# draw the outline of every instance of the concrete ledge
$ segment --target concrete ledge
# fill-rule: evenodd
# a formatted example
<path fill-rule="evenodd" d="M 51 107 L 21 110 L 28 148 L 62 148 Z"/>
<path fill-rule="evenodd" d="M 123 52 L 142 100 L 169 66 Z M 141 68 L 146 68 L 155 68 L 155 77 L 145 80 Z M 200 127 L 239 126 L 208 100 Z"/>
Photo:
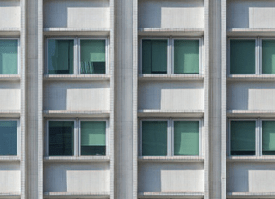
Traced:
<path fill-rule="evenodd" d="M 234 118 L 259 118 L 257 117 L 264 118 L 275 117 L 275 111 L 259 111 L 243 110 L 227 110 L 227 117 Z"/>
<path fill-rule="evenodd" d="M 1 198 L 6 199 L 16 199 L 21 198 L 21 196 L 20 192 L 11 192 L 7 193 L 0 193 L 0 198 L 3 199 Z"/>
<path fill-rule="evenodd" d="M 0 117 L 4 117 L 19 118 L 20 116 L 20 110 L 0 110 Z"/>
<path fill-rule="evenodd" d="M 227 77 L 227 81 L 275 81 L 275 73 L 274 75 L 270 74 L 264 74 L 258 75 L 254 74 L 252 75 L 239 75 L 235 74 L 233 75 L 228 75 Z"/>
<path fill-rule="evenodd" d="M 139 159 L 139 162 L 171 162 L 203 162 L 204 160 L 204 158 L 200 156 L 139 156 L 138 161 Z"/>
<path fill-rule="evenodd" d="M 275 33 L 275 29 L 273 28 L 230 28 L 232 29 L 227 29 L 227 35 L 230 36 L 247 36 L 274 36 Z"/>
<path fill-rule="evenodd" d="M 139 28 L 138 31 L 138 35 L 141 36 L 171 36 L 169 35 L 176 36 L 203 36 L 204 34 L 204 29 L 200 28 Z"/>
<path fill-rule="evenodd" d="M 274 155 L 268 156 L 264 155 L 266 156 L 228 156 L 227 158 L 227 162 L 257 162 L 262 163 L 271 162 L 275 162 L 275 157 Z"/>
<path fill-rule="evenodd" d="M 20 36 L 20 28 L 1 28 L 0 31 L 0 36 L 5 36 L 9 37 L 14 36 Z"/>
<path fill-rule="evenodd" d="M 44 81 L 109 81 L 110 79 L 110 75 L 106 75 L 104 74 L 100 75 L 96 74 L 95 75 L 85 74 L 81 74 L 77 75 L 44 75 Z M 1 79 L 1 75 L 0 77 Z"/>
<path fill-rule="evenodd" d="M 196 110 L 178 111 L 172 111 L 154 110 L 138 110 L 138 117 L 187 117 L 200 118 L 204 116 L 204 111 L 202 110 Z"/>
<path fill-rule="evenodd" d="M 110 161 L 110 157 L 108 156 L 47 156 L 49 157 L 44 157 L 44 162 L 108 162 Z"/>
<path fill-rule="evenodd" d="M 157 75 L 145 74 L 141 74 L 143 75 L 139 75 L 139 81 L 161 81 L 185 81 L 202 81 L 204 79 L 204 75 L 196 74 L 180 74 L 162 75 Z"/>
<path fill-rule="evenodd" d="M 170 198 L 168 197 L 177 198 L 203 198 L 204 196 L 204 192 L 139 192 L 138 195 L 139 198 Z"/>
<path fill-rule="evenodd" d="M 44 28 L 43 31 L 44 31 L 44 35 L 49 36 L 56 36 L 61 35 L 59 36 L 74 35 L 78 35 L 101 36 L 106 36 L 110 35 L 110 29 L 99 29 L 81 28 Z"/>
<path fill-rule="evenodd" d="M 21 78 L 19 74 L 15 75 L 17 74 L 9 74 L 11 75 L 7 74 L 1 74 L 0 77 L 0 81 L 20 81 Z"/>
<path fill-rule="evenodd" d="M 110 197 L 110 193 L 105 192 L 101 193 L 97 193 L 75 192 L 44 192 L 44 198 L 74 198 L 78 198 L 80 197 L 81 199 L 84 198 L 90 198 L 88 199 L 95 198 L 106 198 L 106 199 Z"/>
<path fill-rule="evenodd" d="M 19 162 L 20 161 L 20 157 L 16 156 L 0 156 L 0 162 Z"/>
<path fill-rule="evenodd" d="M 256 192 L 258 193 L 252 192 L 228 192 L 227 194 L 227 198 L 266 198 L 264 199 L 269 198 L 274 198 L 275 196 L 275 192 Z"/>
<path fill-rule="evenodd" d="M 108 118 L 110 114 L 110 111 L 76 111 L 58 110 L 45 110 L 43 111 L 44 117 L 49 118 L 62 118 L 71 117 L 69 118 L 76 117 L 80 117 L 97 118 Z"/>

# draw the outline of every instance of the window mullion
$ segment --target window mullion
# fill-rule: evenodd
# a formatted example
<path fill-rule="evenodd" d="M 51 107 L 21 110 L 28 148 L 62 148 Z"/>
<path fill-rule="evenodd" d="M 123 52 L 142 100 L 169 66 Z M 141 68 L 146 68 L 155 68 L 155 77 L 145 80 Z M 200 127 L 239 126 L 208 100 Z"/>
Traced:
<path fill-rule="evenodd" d="M 260 120 L 259 117 L 256 121 L 255 137 L 255 148 L 256 146 L 255 153 L 256 151 L 255 155 L 258 156 L 259 156 L 259 149 L 260 145 L 259 147 L 260 138 L 259 140 L 260 134 L 259 136 L 260 128 Z"/>
<path fill-rule="evenodd" d="M 78 73 L 79 69 L 78 71 L 79 64 L 77 63 L 79 63 L 78 59 L 79 61 L 78 52 L 80 51 L 79 44 L 79 39 L 76 37 L 74 40 L 74 50 L 73 54 L 74 58 L 74 65 L 73 63 L 74 70 L 73 68 L 74 74 L 78 74 L 79 72 Z"/>
<path fill-rule="evenodd" d="M 172 140 L 172 121 L 170 118 L 168 121 L 167 137 L 167 156 L 172 156 L 172 149 L 171 151 L 172 145 L 171 147 L 172 143 L 171 144 Z"/>
<path fill-rule="evenodd" d="M 258 146 L 259 153 L 257 154 L 260 156 L 262 156 L 262 120 L 259 119 L 259 129 L 258 138 L 259 136 L 258 140 L 259 140 L 258 144 L 259 148 Z"/>
<path fill-rule="evenodd" d="M 78 156 L 80 155 L 79 150 L 79 144 L 80 146 L 79 141 L 79 137 L 80 129 L 79 131 L 80 126 L 79 124 L 79 120 L 77 117 L 75 121 L 74 120 L 75 125 L 74 134 L 74 156 Z"/>

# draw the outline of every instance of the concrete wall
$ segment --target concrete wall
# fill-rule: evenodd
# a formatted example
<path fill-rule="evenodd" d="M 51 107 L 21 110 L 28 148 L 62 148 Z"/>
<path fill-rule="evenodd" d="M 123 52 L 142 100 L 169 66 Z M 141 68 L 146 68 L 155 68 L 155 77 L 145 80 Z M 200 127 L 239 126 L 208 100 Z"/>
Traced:
<path fill-rule="evenodd" d="M 44 192 L 110 192 L 110 178 L 109 163 L 69 163 L 71 164 L 63 163 L 49 163 L 44 165 Z"/>
<path fill-rule="evenodd" d="M 20 192 L 21 188 L 20 171 L 20 164 L 18 163 L 1 163 L 0 166 L 0 190 L 1 194 L 3 191 L 4 193 L 11 192 Z"/>
<path fill-rule="evenodd" d="M 44 2 L 44 13 L 48 13 L 44 15 L 44 28 L 99 28 L 97 29 L 104 28 L 110 28 L 110 15 L 109 0 L 102 0 L 88 1 L 84 0 L 74 1 L 68 0 L 70 1 L 56 0 L 48 0 Z"/>
<path fill-rule="evenodd" d="M 139 192 L 181 192 L 185 191 L 190 192 L 204 192 L 204 172 L 202 163 L 140 163 L 139 166 Z"/>
<path fill-rule="evenodd" d="M 139 84 L 139 101 L 138 99 L 139 105 L 139 110 L 143 109 L 166 110 L 172 111 L 193 110 L 203 110 L 204 102 L 204 96 L 203 98 L 204 93 L 203 84 L 199 82 L 143 82 Z"/>
<path fill-rule="evenodd" d="M 162 0 L 158 1 L 152 0 L 140 0 L 139 3 L 139 28 L 204 28 L 204 5 L 203 0 L 187 0 L 183 1 L 179 0 Z"/>
<path fill-rule="evenodd" d="M 2 82 L 0 85 L 0 110 L 20 110 L 20 104 L 21 100 L 20 93 L 20 84 L 15 82 Z"/>
<path fill-rule="evenodd" d="M 266 0 L 257 1 L 251 0 L 246 0 L 242 1 L 236 0 L 231 0 L 226 2 L 228 2 L 228 7 L 227 24 L 228 28 L 275 28 L 275 20 L 274 22 L 275 14 L 275 3 L 274 1 Z"/>
<path fill-rule="evenodd" d="M 92 82 L 94 83 L 76 82 L 72 83 L 66 82 L 51 82 L 44 85 L 44 110 L 84 110 L 88 111 L 93 110 L 110 110 L 110 90 L 108 82 Z"/>
<path fill-rule="evenodd" d="M 20 19 L 21 19 L 20 15 L 21 11 L 20 6 L 20 1 L 18 0 L 2 0 L 4 1 L 0 1 L 0 29 L 3 28 L 20 28 Z"/>

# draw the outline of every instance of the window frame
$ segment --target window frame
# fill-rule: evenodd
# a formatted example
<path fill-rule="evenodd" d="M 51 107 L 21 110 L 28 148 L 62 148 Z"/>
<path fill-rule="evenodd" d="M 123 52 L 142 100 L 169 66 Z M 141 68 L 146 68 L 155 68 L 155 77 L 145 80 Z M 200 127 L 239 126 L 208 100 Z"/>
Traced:
<path fill-rule="evenodd" d="M 165 156 L 153 156 L 156 157 L 177 157 L 182 158 L 191 156 L 194 157 L 203 157 L 202 142 L 203 136 L 202 138 L 203 119 L 196 118 L 192 119 L 174 118 L 141 118 L 139 121 L 139 148 L 138 152 L 139 156 L 146 157 L 151 157 L 149 156 L 143 156 L 142 153 L 142 122 L 145 121 L 167 121 L 167 155 Z M 176 121 L 198 121 L 199 123 L 199 155 L 174 155 L 174 122 Z"/>
<path fill-rule="evenodd" d="M 21 74 L 21 70 L 19 69 L 21 69 L 20 65 L 21 67 L 21 61 L 20 59 L 21 55 L 20 57 L 21 52 L 20 51 L 21 47 L 20 44 L 21 46 L 20 42 L 20 38 L 14 37 L 7 37 L 9 38 L 4 37 L 0 37 L 0 40 L 17 40 L 17 73 L 15 74 L 0 74 L 1 75 L 19 75 Z"/>
<path fill-rule="evenodd" d="M 264 121 L 271 121 L 275 122 L 275 119 L 271 119 L 270 118 L 266 119 L 259 119 L 259 145 L 258 143 L 259 147 L 259 156 L 266 157 L 275 156 L 275 155 L 264 155 L 262 154 L 263 144 L 262 146 L 263 138 L 262 123 Z"/>

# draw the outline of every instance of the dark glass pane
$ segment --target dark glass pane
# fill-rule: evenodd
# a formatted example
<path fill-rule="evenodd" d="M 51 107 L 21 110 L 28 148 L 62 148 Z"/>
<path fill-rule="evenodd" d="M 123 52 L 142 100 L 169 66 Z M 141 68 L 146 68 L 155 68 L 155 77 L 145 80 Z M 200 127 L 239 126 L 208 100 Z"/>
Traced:
<path fill-rule="evenodd" d="M 17 155 L 17 121 L 0 121 L 0 155 Z"/>
<path fill-rule="evenodd" d="M 18 62 L 18 41 L 16 40 L 0 40 L 0 74 L 17 74 Z"/>
<path fill-rule="evenodd" d="M 265 155 L 275 155 L 275 121 L 263 121 L 262 124 L 262 154 Z"/>

